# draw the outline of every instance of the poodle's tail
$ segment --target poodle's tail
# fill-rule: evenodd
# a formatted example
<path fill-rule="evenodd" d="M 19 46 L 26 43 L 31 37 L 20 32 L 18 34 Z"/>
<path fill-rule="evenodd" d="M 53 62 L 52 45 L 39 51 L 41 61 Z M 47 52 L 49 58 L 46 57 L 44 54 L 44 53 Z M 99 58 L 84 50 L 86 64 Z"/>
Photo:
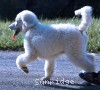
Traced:
<path fill-rule="evenodd" d="M 78 27 L 81 32 L 86 31 L 87 31 L 87 30 L 91 23 L 92 19 L 92 7 L 90 6 L 84 6 L 84 7 L 75 11 L 75 15 L 82 15 L 82 19 L 81 23 Z"/>

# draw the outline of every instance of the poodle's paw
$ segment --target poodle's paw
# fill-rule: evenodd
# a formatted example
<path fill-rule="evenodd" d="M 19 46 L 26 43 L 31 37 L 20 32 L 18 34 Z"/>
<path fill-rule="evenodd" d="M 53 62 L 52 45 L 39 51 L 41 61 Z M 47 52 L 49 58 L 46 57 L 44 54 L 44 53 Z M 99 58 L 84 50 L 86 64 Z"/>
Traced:
<path fill-rule="evenodd" d="M 44 81 L 50 81 L 50 77 L 42 77 L 41 80 Z"/>
<path fill-rule="evenodd" d="M 26 73 L 29 73 L 29 71 L 27 67 L 25 66 L 20 68 Z"/>

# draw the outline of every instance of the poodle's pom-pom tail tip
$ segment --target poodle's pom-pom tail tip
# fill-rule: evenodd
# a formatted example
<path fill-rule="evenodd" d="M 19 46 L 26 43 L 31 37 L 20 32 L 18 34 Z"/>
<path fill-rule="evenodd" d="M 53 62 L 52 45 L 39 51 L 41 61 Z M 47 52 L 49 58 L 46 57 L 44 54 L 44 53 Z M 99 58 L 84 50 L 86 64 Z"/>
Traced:
<path fill-rule="evenodd" d="M 75 11 L 75 15 L 82 15 L 82 19 L 81 23 L 78 28 L 80 28 L 78 29 L 82 32 L 87 30 L 91 23 L 92 19 L 92 7 L 90 6 L 84 6 L 84 7 Z"/>
<path fill-rule="evenodd" d="M 83 8 L 76 10 L 75 11 L 75 15 L 83 15 L 92 14 L 92 7 L 90 6 L 84 6 Z"/>

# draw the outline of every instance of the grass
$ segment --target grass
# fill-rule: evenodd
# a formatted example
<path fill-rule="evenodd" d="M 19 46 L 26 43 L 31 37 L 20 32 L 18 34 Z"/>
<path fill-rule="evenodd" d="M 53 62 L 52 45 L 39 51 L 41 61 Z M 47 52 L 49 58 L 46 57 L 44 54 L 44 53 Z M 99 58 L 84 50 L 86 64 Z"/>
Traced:
<path fill-rule="evenodd" d="M 89 40 L 87 48 L 90 52 L 100 52 L 100 20 L 98 19 L 93 19 L 92 25 L 91 26 L 88 31 Z"/>
<path fill-rule="evenodd" d="M 17 36 L 17 40 L 15 41 L 11 39 L 12 35 L 13 35 L 13 31 L 10 31 L 8 27 L 11 22 L 7 21 L 8 22 L 2 22 L 1 20 L 0 25 L 0 50 L 23 50 L 23 34 L 21 33 Z M 88 43 L 87 50 L 90 52 L 100 52 L 100 23 L 99 19 L 97 19 L 93 18 L 92 24 L 87 33 L 89 37 L 89 41 Z M 45 24 L 49 24 L 53 23 L 51 24 L 55 23 L 57 24 L 58 23 L 72 23 L 76 25 L 78 25 L 80 23 L 80 19 L 74 18 L 70 19 L 61 19 L 47 20 L 48 19 L 42 20 L 41 18 L 41 22 Z"/>
<path fill-rule="evenodd" d="M 0 22 L 0 50 L 23 50 L 23 35 L 20 34 L 18 37 L 18 39 L 16 41 L 12 40 L 12 36 L 14 32 L 13 31 L 9 31 L 11 30 L 7 27 L 9 26 L 11 22 L 7 21 L 8 22 Z"/>

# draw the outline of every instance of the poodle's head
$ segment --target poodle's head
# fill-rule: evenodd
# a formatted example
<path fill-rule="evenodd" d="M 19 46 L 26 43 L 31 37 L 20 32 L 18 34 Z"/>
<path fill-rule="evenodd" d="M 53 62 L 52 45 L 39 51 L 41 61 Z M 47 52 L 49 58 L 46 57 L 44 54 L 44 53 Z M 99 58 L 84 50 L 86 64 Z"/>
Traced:
<path fill-rule="evenodd" d="M 14 36 L 12 37 L 14 37 L 21 31 L 26 32 L 31 28 L 38 24 L 39 22 L 35 14 L 28 10 L 25 10 L 23 11 L 18 14 L 17 15 L 15 19 L 15 23 L 14 21 L 10 26 L 9 24 L 9 28 L 12 30 L 15 30 Z"/>

